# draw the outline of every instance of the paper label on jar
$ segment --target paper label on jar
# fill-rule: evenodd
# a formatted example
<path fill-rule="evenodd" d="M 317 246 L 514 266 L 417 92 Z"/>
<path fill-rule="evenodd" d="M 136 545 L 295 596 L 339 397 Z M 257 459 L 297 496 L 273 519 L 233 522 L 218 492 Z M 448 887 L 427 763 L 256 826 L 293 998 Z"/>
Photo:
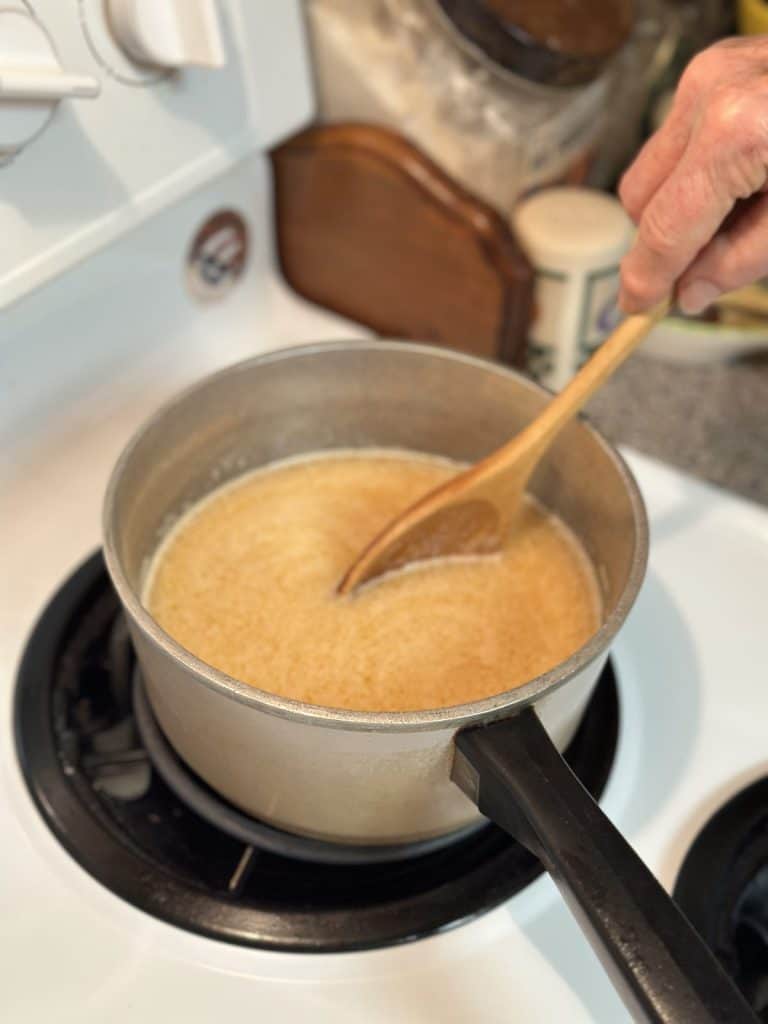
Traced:
<path fill-rule="evenodd" d="M 619 266 L 611 265 L 580 274 L 563 272 L 548 268 L 537 267 L 535 290 L 534 315 L 528 338 L 527 367 L 530 374 L 541 383 L 555 390 L 564 386 L 622 318 L 617 303 L 619 287 Z"/>
<path fill-rule="evenodd" d="M 568 278 L 565 274 L 541 268 L 537 270 L 534 303 L 534 312 L 529 334 L 527 350 L 527 370 L 536 380 L 551 386 L 559 362 L 557 340 L 561 332 L 562 307 L 566 290 L 568 286 Z"/>
<path fill-rule="evenodd" d="M 619 289 L 619 267 L 614 265 L 590 272 L 585 276 L 581 323 L 578 332 L 578 366 L 583 365 L 607 336 L 620 322 L 621 314 L 617 304 Z"/>

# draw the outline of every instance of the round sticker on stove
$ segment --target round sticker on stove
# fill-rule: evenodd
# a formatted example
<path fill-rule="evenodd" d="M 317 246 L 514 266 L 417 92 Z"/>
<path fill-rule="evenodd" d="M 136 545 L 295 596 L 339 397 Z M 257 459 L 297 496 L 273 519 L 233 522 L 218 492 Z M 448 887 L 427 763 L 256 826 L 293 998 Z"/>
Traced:
<path fill-rule="evenodd" d="M 246 264 L 248 253 L 248 227 L 242 216 L 234 210 L 222 210 L 209 217 L 196 233 L 189 248 L 186 263 L 186 278 L 189 289 L 196 298 L 207 301 L 221 298 L 226 295 L 242 274 Z"/>

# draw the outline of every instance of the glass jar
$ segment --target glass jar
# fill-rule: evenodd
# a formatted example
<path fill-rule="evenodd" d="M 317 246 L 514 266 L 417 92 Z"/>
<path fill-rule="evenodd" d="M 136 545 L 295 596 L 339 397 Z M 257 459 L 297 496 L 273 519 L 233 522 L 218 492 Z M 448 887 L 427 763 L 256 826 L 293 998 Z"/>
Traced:
<path fill-rule="evenodd" d="M 595 60 L 578 70 L 567 55 L 556 63 L 555 80 L 580 79 L 566 86 L 528 79 L 490 58 L 476 36 L 473 40 L 451 5 L 437 0 L 308 0 L 310 39 L 314 61 L 321 122 L 358 121 L 387 125 L 403 133 L 458 182 L 509 216 L 519 196 L 536 187 L 560 181 L 583 181 L 609 95 L 611 72 L 605 61 Z M 477 7 L 503 7 L 502 0 L 487 1 Z M 528 74 L 535 74 L 536 61 L 525 61 Z"/>

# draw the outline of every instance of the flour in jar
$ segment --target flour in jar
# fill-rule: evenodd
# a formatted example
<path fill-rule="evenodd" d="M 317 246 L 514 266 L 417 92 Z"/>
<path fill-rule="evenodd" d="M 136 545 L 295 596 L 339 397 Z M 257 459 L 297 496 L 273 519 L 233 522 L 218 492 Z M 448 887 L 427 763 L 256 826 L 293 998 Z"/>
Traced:
<path fill-rule="evenodd" d="M 458 470 L 456 463 L 417 453 L 363 449 L 317 454 L 273 464 L 233 480 L 198 503 L 176 524 L 153 557 L 144 590 L 144 603 L 159 625 L 189 652 L 232 677 L 275 694 L 318 705 L 368 711 L 402 711 L 452 706 L 494 695 L 524 683 L 568 658 L 593 635 L 600 623 L 600 597 L 594 570 L 579 542 L 558 518 L 527 496 L 515 528 L 499 556 L 431 561 L 390 575 L 342 599 L 334 589 L 356 555 L 398 512 Z"/>

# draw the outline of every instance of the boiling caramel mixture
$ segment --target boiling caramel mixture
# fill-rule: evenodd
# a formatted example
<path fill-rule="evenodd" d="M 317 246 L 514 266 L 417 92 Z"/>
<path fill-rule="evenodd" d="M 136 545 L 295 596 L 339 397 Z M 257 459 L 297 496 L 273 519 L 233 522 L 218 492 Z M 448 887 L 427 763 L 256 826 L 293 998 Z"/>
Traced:
<path fill-rule="evenodd" d="M 334 593 L 339 580 L 357 553 L 396 513 L 456 471 L 457 465 L 418 454 L 369 450 L 362 452 L 343 451 L 275 464 L 239 478 L 208 496 L 181 519 L 158 550 L 147 578 L 144 603 L 164 630 L 196 656 L 239 680 L 280 695 L 315 704 L 358 710 L 393 711 L 450 706 L 496 694 L 533 678 L 568 657 L 594 633 L 599 623 L 599 596 L 594 572 L 578 542 L 560 521 L 528 498 L 518 526 L 500 556 L 426 563 L 392 574 L 343 599 Z"/>

